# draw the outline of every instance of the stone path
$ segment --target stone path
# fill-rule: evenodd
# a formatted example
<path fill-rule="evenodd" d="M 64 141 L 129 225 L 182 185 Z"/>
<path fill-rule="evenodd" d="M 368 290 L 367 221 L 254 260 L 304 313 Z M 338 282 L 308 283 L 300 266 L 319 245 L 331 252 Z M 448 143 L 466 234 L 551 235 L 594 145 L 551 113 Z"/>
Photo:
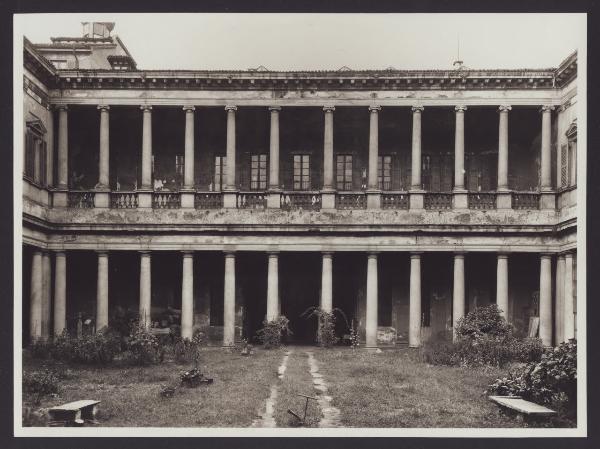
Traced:
<path fill-rule="evenodd" d="M 257 427 L 272 428 L 276 427 L 276 423 L 274 415 L 275 404 L 278 394 L 278 383 L 270 386 L 270 396 L 266 400 L 264 413 L 261 413 L 258 418 L 253 421 L 251 427 Z M 281 364 L 278 368 L 278 378 L 279 380 L 283 379 L 284 374 L 286 370 L 289 357 L 292 351 L 288 351 L 284 356 Z"/>
<path fill-rule="evenodd" d="M 317 390 L 317 400 L 322 411 L 323 417 L 319 423 L 319 427 L 329 428 L 334 427 L 341 427 L 340 410 L 337 408 L 331 405 L 333 398 L 327 394 L 328 390 L 327 384 L 322 374 L 318 373 L 318 365 L 313 353 L 308 351 L 307 350 L 309 368 L 313 379 L 314 388 Z"/>

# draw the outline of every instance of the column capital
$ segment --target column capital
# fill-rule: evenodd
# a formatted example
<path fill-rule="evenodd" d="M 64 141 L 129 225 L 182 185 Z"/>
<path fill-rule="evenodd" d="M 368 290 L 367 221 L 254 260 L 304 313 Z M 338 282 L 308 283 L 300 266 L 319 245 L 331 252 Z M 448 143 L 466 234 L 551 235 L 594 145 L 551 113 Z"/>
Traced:
<path fill-rule="evenodd" d="M 370 258 L 377 258 L 377 257 L 380 252 L 378 251 L 368 251 L 367 253 L 367 257 Z"/>
<path fill-rule="evenodd" d="M 104 250 L 95 250 L 98 256 L 108 256 L 109 252 L 109 250 L 102 249 Z"/>
<path fill-rule="evenodd" d="M 424 108 L 425 107 L 421 106 L 415 105 L 417 106 L 412 106 L 411 109 L 413 113 L 419 113 L 423 112 Z"/>
<path fill-rule="evenodd" d="M 413 259 L 420 259 L 420 258 L 423 253 L 424 252 L 411 252 L 410 254 L 410 258 Z"/>
<path fill-rule="evenodd" d="M 282 109 L 282 107 L 280 106 L 269 106 L 268 109 L 271 112 L 280 112 Z"/>
<path fill-rule="evenodd" d="M 278 257 L 280 252 L 281 251 L 275 250 L 271 250 L 267 251 L 268 258 L 274 257 Z"/>
<path fill-rule="evenodd" d="M 455 111 L 458 113 L 462 112 L 463 113 L 467 110 L 467 106 L 465 105 L 458 105 L 456 106 L 455 107 Z"/>
<path fill-rule="evenodd" d="M 150 256 L 151 254 L 151 250 L 141 250 L 137 251 L 139 252 L 141 256 Z"/>
<path fill-rule="evenodd" d="M 465 255 L 466 255 L 466 251 L 454 251 L 453 256 L 454 254 L 454 258 L 463 259 L 464 259 Z"/>
<path fill-rule="evenodd" d="M 501 252 L 497 253 L 497 258 L 500 259 L 508 259 L 509 255 L 509 253 L 504 252 Z"/>
<path fill-rule="evenodd" d="M 223 251 L 225 258 L 235 258 L 236 253 L 235 250 L 230 250 L 228 249 Z"/>
<path fill-rule="evenodd" d="M 52 250 L 52 251 L 55 255 L 56 256 L 62 256 L 66 255 L 66 250 L 62 249 L 54 249 L 56 250 Z"/>
<path fill-rule="evenodd" d="M 548 113 L 554 110 L 556 108 L 552 105 L 542 105 L 540 108 L 540 112 L 544 113 L 548 112 Z"/>
<path fill-rule="evenodd" d="M 152 108 L 152 105 L 141 105 L 140 108 L 143 112 L 151 112 Z"/>
<path fill-rule="evenodd" d="M 194 251 L 192 250 L 182 250 L 181 252 L 184 258 L 193 257 L 194 255 Z"/>
<path fill-rule="evenodd" d="M 53 105 L 54 108 L 59 111 L 67 111 L 68 109 L 68 105 L 66 104 L 60 104 L 56 105 Z"/>
<path fill-rule="evenodd" d="M 335 106 L 333 105 L 326 105 L 323 107 L 323 111 L 326 113 L 331 113 L 335 111 Z"/>
<path fill-rule="evenodd" d="M 545 259 L 551 259 L 554 254 L 552 253 L 540 253 L 540 258 Z"/>
<path fill-rule="evenodd" d="M 101 105 L 97 105 L 97 109 L 101 111 L 108 111 L 110 109 L 110 105 L 104 104 L 99 104 Z"/>
<path fill-rule="evenodd" d="M 188 112 L 194 112 L 195 110 L 195 106 L 191 105 L 186 105 L 181 108 L 187 113 Z"/>
<path fill-rule="evenodd" d="M 377 113 L 382 109 L 381 106 L 376 105 L 372 105 L 368 107 L 369 112 L 373 113 Z"/>
<path fill-rule="evenodd" d="M 228 112 L 236 112 L 238 108 L 234 105 L 226 105 L 224 109 Z"/>
<path fill-rule="evenodd" d="M 564 254 L 565 258 L 571 258 L 575 257 L 575 252 L 573 251 L 568 251 L 564 252 Z"/>
<path fill-rule="evenodd" d="M 511 110 L 512 108 L 512 106 L 508 105 L 500 105 L 498 108 L 498 112 L 507 112 Z"/>
<path fill-rule="evenodd" d="M 332 258 L 334 253 L 333 251 L 322 251 L 322 257 L 327 258 Z"/>

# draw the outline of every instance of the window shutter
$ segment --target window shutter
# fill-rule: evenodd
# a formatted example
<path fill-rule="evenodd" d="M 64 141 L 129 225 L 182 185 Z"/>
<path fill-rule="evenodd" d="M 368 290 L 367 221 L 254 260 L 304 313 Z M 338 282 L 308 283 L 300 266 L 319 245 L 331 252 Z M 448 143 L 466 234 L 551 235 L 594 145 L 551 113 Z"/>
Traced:
<path fill-rule="evenodd" d="M 565 188 L 568 184 L 568 172 L 569 174 L 568 167 L 568 155 L 567 144 L 563 144 L 562 146 L 561 144 L 561 186 Z"/>

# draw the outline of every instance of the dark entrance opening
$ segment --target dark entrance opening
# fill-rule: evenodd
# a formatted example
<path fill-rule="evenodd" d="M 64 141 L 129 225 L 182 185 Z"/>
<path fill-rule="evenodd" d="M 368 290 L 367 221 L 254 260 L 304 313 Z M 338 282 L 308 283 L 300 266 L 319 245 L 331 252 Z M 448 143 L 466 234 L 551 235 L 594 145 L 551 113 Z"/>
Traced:
<path fill-rule="evenodd" d="M 253 342 L 259 329 L 262 328 L 266 313 L 267 281 L 267 255 L 264 253 L 244 253 L 239 254 L 236 262 L 241 269 L 237 270 L 239 281 L 239 286 L 243 299 L 243 337 Z"/>
<path fill-rule="evenodd" d="M 288 343 L 297 344 L 314 344 L 316 340 L 317 320 L 314 316 L 308 319 L 302 315 L 310 306 L 318 306 L 320 301 L 321 265 L 321 255 L 317 253 L 281 253 L 280 258 L 280 269 L 279 273 L 281 306 L 281 313 L 289 319 L 289 325 L 293 334 L 288 338 Z"/>

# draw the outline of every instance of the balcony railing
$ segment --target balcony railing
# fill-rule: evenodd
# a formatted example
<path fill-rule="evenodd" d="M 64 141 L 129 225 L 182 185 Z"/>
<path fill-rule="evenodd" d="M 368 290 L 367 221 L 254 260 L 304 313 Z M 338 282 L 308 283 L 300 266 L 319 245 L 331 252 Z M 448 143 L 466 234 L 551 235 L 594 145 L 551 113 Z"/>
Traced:
<path fill-rule="evenodd" d="M 267 205 L 267 195 L 263 192 L 240 192 L 237 196 L 237 208 L 242 209 L 265 209 Z"/>
<path fill-rule="evenodd" d="M 408 193 L 404 192 L 396 192 L 394 193 L 386 192 L 382 193 L 381 200 L 381 209 L 409 209 L 409 198 Z"/>
<path fill-rule="evenodd" d="M 115 191 L 110 193 L 110 208 L 129 209 L 138 208 L 138 196 L 136 192 Z"/>
<path fill-rule="evenodd" d="M 94 203 L 95 196 L 95 192 L 91 191 L 69 191 L 67 197 L 67 201 L 68 207 L 73 208 L 95 208 L 95 201 Z"/>
<path fill-rule="evenodd" d="M 453 194 L 448 192 L 440 193 L 434 193 L 430 192 L 424 194 L 424 208 L 432 210 L 445 210 L 452 209 Z"/>
<path fill-rule="evenodd" d="M 496 193 L 492 192 L 468 192 L 468 209 L 474 209 L 485 210 L 496 209 Z"/>
<path fill-rule="evenodd" d="M 519 209 L 534 210 L 540 208 L 540 194 L 537 192 L 512 192 L 512 209 Z"/>
<path fill-rule="evenodd" d="M 219 209 L 223 207 L 223 197 L 221 192 L 196 192 L 194 199 L 194 205 L 196 209 Z"/>
<path fill-rule="evenodd" d="M 154 192 L 152 196 L 152 207 L 156 209 L 176 209 L 181 207 L 181 195 L 177 192 Z"/>
<path fill-rule="evenodd" d="M 367 203 L 366 194 L 363 192 L 349 192 L 347 193 L 337 193 L 335 199 L 335 203 L 336 209 L 366 209 Z"/>
<path fill-rule="evenodd" d="M 282 192 L 280 199 L 280 207 L 284 210 L 321 210 L 321 196 L 319 192 Z"/>

